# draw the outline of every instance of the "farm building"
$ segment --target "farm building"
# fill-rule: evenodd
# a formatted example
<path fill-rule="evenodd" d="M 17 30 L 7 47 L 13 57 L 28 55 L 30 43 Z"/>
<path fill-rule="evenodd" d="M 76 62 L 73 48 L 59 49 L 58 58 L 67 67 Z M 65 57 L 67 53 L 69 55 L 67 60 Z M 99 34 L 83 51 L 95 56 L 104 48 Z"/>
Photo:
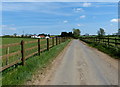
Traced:
<path fill-rule="evenodd" d="M 32 35 L 31 38 L 38 38 L 38 36 L 36 35 Z"/>
<path fill-rule="evenodd" d="M 51 38 L 49 36 L 39 35 L 41 36 L 33 35 L 32 34 L 31 38 Z"/>
<path fill-rule="evenodd" d="M 37 37 L 44 38 L 45 38 L 45 35 L 41 35 Z"/>

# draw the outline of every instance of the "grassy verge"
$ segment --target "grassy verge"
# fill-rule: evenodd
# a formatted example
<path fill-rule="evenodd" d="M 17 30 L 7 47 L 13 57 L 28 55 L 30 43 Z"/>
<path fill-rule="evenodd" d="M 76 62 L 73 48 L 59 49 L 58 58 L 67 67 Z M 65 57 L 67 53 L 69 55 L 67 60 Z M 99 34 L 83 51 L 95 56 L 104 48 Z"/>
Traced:
<path fill-rule="evenodd" d="M 20 66 L 18 66 L 14 69 L 8 72 L 5 71 L 1 74 L 3 75 L 2 78 L 2 85 L 18 85 L 25 84 L 27 80 L 30 80 L 31 79 L 33 74 L 39 69 L 41 69 L 48 65 L 50 62 L 50 60 L 53 60 L 64 48 L 70 41 L 69 39 L 68 41 L 67 41 L 56 46 L 55 46 L 48 51 L 46 51 L 42 53 L 41 52 L 41 56 L 35 56 L 26 60 L 26 65 L 24 66 L 18 65 Z"/>
<path fill-rule="evenodd" d="M 114 47 L 106 46 L 105 44 L 95 43 L 96 42 L 92 43 L 88 41 L 83 41 L 86 42 L 89 46 L 97 48 L 98 50 L 103 52 L 111 56 L 112 57 L 119 59 L 120 59 L 120 49 Z"/>

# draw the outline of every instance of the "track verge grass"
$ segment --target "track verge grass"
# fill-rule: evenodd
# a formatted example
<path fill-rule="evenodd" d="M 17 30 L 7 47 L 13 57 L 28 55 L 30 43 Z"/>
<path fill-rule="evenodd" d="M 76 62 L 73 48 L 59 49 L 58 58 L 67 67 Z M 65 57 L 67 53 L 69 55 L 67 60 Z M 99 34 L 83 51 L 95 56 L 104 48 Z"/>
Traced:
<path fill-rule="evenodd" d="M 118 48 L 107 46 L 107 45 L 94 42 L 94 43 L 88 41 L 82 40 L 83 41 L 89 45 L 87 46 L 90 46 L 96 48 L 100 51 L 105 53 L 114 58 L 119 59 L 120 59 L 120 49 Z"/>
<path fill-rule="evenodd" d="M 48 51 L 46 51 L 42 53 L 41 54 L 40 56 L 36 56 L 32 57 L 27 60 L 26 59 L 25 66 L 20 66 L 22 65 L 17 66 L 15 69 L 8 71 L 3 71 L 2 74 L 2 85 L 24 85 L 26 82 L 27 81 L 31 79 L 33 74 L 39 69 L 41 69 L 47 66 L 48 64 L 49 66 L 50 61 L 56 58 L 56 57 L 67 45 L 70 41 L 70 40 L 67 41 L 62 43 L 56 46 L 55 46 Z"/>

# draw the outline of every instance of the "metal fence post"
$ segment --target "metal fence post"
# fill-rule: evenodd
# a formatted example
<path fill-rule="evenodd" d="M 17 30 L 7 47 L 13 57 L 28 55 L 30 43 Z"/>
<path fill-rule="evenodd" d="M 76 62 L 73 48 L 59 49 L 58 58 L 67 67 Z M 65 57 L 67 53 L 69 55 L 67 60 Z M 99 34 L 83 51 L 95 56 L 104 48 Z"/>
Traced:
<path fill-rule="evenodd" d="M 22 59 L 22 65 L 25 65 L 25 54 L 24 45 L 24 41 L 22 39 L 21 43 L 21 47 Z"/>

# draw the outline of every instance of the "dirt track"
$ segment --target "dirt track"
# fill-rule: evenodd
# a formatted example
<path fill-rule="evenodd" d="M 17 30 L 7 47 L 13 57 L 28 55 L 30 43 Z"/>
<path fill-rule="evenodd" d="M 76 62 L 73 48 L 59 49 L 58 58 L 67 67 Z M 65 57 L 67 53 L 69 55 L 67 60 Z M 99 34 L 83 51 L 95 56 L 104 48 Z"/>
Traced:
<path fill-rule="evenodd" d="M 35 75 L 34 79 L 35 78 L 32 82 L 33 85 L 118 85 L 118 62 L 117 60 L 112 58 L 105 54 L 93 48 L 89 47 L 82 42 L 81 42 L 78 40 L 73 40 L 69 46 L 64 50 L 66 51 L 57 57 L 57 58 L 52 65 L 52 67 L 47 71 L 45 77 L 44 75 L 44 79 L 40 80 L 41 77 L 37 77 L 37 79 Z"/>

